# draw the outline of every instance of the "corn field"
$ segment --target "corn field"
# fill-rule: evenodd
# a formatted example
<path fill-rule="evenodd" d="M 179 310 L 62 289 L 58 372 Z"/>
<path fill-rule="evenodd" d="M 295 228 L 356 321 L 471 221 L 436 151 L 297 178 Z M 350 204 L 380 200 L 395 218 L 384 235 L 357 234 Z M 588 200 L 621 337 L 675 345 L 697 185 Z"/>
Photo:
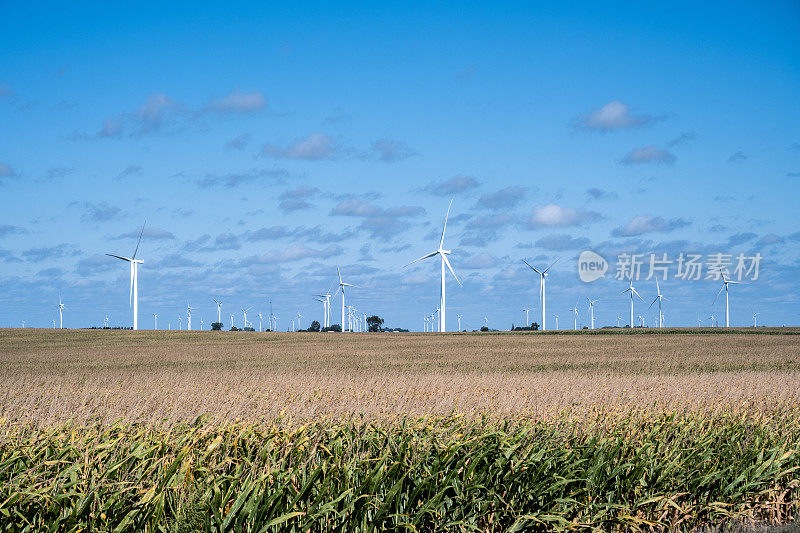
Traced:
<path fill-rule="evenodd" d="M 386 529 L 416 531 L 574 531 L 595 529 L 645 531 L 679 530 L 732 521 L 787 522 L 797 513 L 800 472 L 800 412 L 792 410 L 766 417 L 732 413 L 710 416 L 697 413 L 622 416 L 618 413 L 599 415 L 593 420 L 556 419 L 495 422 L 457 417 L 411 419 L 391 424 L 321 421 L 295 428 L 241 424 L 216 426 L 201 420 L 164 430 L 126 424 L 64 427 L 59 430 L 0 422 L 0 520 L 7 531 L 373 531 Z"/>

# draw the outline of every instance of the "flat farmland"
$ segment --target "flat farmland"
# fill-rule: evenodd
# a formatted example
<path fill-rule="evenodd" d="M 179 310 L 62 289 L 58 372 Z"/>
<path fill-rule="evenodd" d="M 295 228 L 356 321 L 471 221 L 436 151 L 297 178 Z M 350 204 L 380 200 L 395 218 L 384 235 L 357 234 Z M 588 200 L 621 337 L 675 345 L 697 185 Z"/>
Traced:
<path fill-rule="evenodd" d="M 0 529 L 12 531 L 637 531 L 713 531 L 725 526 L 787 524 L 800 515 L 800 337 L 797 329 L 695 332 L 695 330 L 495 334 L 353 334 L 52 330 L 0 330 Z"/>
<path fill-rule="evenodd" d="M 684 410 L 770 412 L 800 405 L 800 335 L 785 329 L 701 334 L 676 332 L 660 334 L 346 334 L 80 330 L 0 330 L 0 416 L 10 421 L 50 425 L 63 422 L 118 421 L 163 425 L 191 421 L 202 415 L 211 420 L 293 424 L 320 418 L 383 420 L 404 417 L 463 415 L 470 416 L 547 418 L 567 411 L 577 415 L 611 410 L 678 411 Z"/>

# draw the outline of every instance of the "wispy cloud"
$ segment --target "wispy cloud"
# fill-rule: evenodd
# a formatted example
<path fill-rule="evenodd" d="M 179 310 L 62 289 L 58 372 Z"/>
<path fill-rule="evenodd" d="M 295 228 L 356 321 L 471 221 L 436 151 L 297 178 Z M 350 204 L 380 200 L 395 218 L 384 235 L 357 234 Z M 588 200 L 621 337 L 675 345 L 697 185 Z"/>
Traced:
<path fill-rule="evenodd" d="M 251 138 L 251 133 L 244 133 L 230 140 L 225 143 L 225 148 L 233 150 L 240 150 L 245 148 L 248 144 Z"/>
<path fill-rule="evenodd" d="M 220 98 L 212 98 L 202 109 L 201 113 L 237 113 L 244 114 L 258 111 L 266 107 L 266 98 L 261 92 L 244 93 L 236 91 Z"/>
<path fill-rule="evenodd" d="M 600 108 L 580 116 L 574 121 L 574 126 L 578 129 L 606 132 L 623 129 L 644 127 L 652 124 L 665 118 L 664 116 L 654 116 L 646 114 L 635 114 L 631 112 L 627 105 L 620 101 L 616 100 L 608 103 Z"/>
<path fill-rule="evenodd" d="M 668 147 L 672 147 L 687 143 L 688 142 L 696 137 L 696 134 L 693 132 L 684 132 L 667 142 L 666 145 Z"/>
<path fill-rule="evenodd" d="M 239 266 L 247 267 L 262 264 L 276 264 L 294 262 L 312 258 L 326 259 L 334 256 L 341 255 L 343 251 L 341 247 L 333 245 L 320 250 L 312 248 L 299 244 L 294 244 L 283 250 L 272 250 L 260 255 L 256 255 L 244 258 L 237 262 Z"/>
<path fill-rule="evenodd" d="M 141 229 L 136 229 L 116 236 L 115 239 L 138 239 L 141 233 L 143 239 L 158 240 L 169 240 L 175 238 L 174 234 L 164 229 L 155 227 L 146 226 L 143 233 Z"/>
<path fill-rule="evenodd" d="M 0 163 L 0 185 L 2 185 L 5 178 L 12 178 L 17 176 L 16 171 L 8 164 L 4 163 Z"/>
<path fill-rule="evenodd" d="M 477 188 L 481 185 L 474 177 L 461 175 L 457 175 L 445 181 L 431 183 L 420 190 L 427 193 L 437 196 L 451 196 L 465 193 Z"/>
<path fill-rule="evenodd" d="M 124 217 L 121 207 L 110 205 L 105 202 L 96 203 L 86 202 L 70 202 L 69 207 L 81 207 L 84 211 L 81 218 L 86 222 L 106 222 Z"/>
<path fill-rule="evenodd" d="M 675 218 L 667 220 L 661 217 L 650 215 L 638 215 L 624 225 L 614 229 L 611 234 L 615 237 L 631 237 L 653 232 L 670 232 L 690 225 L 690 222 L 680 218 Z"/>
<path fill-rule="evenodd" d="M 387 208 L 382 208 L 368 202 L 356 198 L 352 198 L 341 202 L 331 210 L 331 216 L 341 216 L 362 218 L 363 220 L 358 228 L 363 230 L 368 231 L 371 237 L 386 240 L 409 228 L 409 219 L 422 215 L 426 212 L 422 207 L 412 206 L 402 206 Z"/>
<path fill-rule="evenodd" d="M 737 151 L 729 157 L 727 161 L 730 162 L 739 162 L 744 161 L 748 159 L 747 155 L 743 152 L 741 151 Z"/>
<path fill-rule="evenodd" d="M 21 234 L 26 234 L 28 231 L 21 227 L 13 225 L 6 225 L 0 224 L 0 238 L 10 235 Z"/>
<path fill-rule="evenodd" d="M 579 238 L 574 238 L 567 234 L 551 234 L 543 237 L 536 241 L 536 247 L 554 251 L 562 251 L 576 249 L 584 249 L 590 247 L 590 242 L 588 238 L 581 237 Z"/>
<path fill-rule="evenodd" d="M 140 175 L 142 172 L 142 167 L 135 165 L 128 165 L 125 169 L 118 174 L 117 179 L 123 179 L 131 176 Z"/>
<path fill-rule="evenodd" d="M 514 186 L 510 186 L 491 193 L 486 193 L 481 196 L 477 202 L 476 207 L 494 210 L 507 210 L 512 209 L 518 205 L 524 199 L 527 189 L 523 187 Z"/>
<path fill-rule="evenodd" d="M 671 153 L 664 149 L 659 149 L 652 145 L 642 147 L 631 150 L 619 163 L 628 165 L 654 163 L 661 164 L 673 164 L 677 158 Z"/>
<path fill-rule="evenodd" d="M 295 141 L 283 147 L 270 144 L 265 145 L 262 150 L 262 155 L 288 159 L 305 160 L 323 160 L 336 158 L 339 154 L 340 149 L 334 139 L 325 134 L 317 132 L 313 132 L 307 138 Z"/>
<path fill-rule="evenodd" d="M 397 140 L 388 138 L 385 138 L 374 141 L 370 148 L 370 157 L 387 163 L 396 162 L 413 156 L 418 153 L 404 142 Z"/>
<path fill-rule="evenodd" d="M 618 198 L 618 195 L 614 192 L 607 191 L 597 188 L 591 188 L 587 189 L 586 193 L 589 197 L 592 200 L 613 199 Z"/>
<path fill-rule="evenodd" d="M 210 173 L 199 179 L 195 183 L 202 188 L 209 188 L 221 186 L 225 188 L 234 188 L 244 184 L 258 181 L 267 178 L 272 178 L 277 180 L 281 180 L 289 176 L 289 172 L 284 169 L 275 167 L 270 169 L 252 169 L 240 172 L 235 172 L 220 174 Z"/>
<path fill-rule="evenodd" d="M 279 206 L 284 212 L 288 212 L 312 208 L 314 206 L 306 200 L 316 195 L 320 192 L 317 187 L 301 186 L 295 189 L 284 191 L 279 197 L 280 202 Z"/>

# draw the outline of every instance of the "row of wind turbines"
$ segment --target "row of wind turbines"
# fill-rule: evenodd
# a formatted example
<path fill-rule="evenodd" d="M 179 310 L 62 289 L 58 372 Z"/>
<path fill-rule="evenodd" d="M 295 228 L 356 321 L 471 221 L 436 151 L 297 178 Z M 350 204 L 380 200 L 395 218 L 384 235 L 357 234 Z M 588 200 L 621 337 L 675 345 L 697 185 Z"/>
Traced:
<path fill-rule="evenodd" d="M 444 248 L 447 224 L 453 201 L 451 200 L 447 210 L 439 244 L 437 249 L 406 264 L 403 268 L 438 256 L 440 263 L 439 305 L 434 313 L 424 316 L 423 327 L 424 331 L 446 332 L 446 268 L 450 272 L 459 286 L 463 287 L 448 258 L 452 251 Z M 359 286 L 343 281 L 341 271 L 337 265 L 338 285 L 335 293 L 314 294 L 313 298 L 323 304 L 323 328 L 329 328 L 331 324 L 331 303 L 334 298 L 341 293 L 341 326 L 343 331 L 367 331 L 367 314 L 345 304 L 346 290 Z M 146 220 L 142 227 L 133 255 L 129 257 L 113 254 L 106 255 L 128 262 L 130 267 L 130 282 L 129 303 L 133 313 L 133 329 L 138 330 L 138 267 L 144 262 L 137 255 L 145 228 Z M 558 259 L 545 268 L 540 269 L 523 260 L 525 264 L 539 276 L 539 302 L 541 310 L 541 329 L 546 331 L 546 286 L 549 270 L 560 260 Z M 729 286 L 742 283 L 728 279 L 725 272 L 719 271 L 723 283 L 716 295 L 713 306 L 723 291 L 725 292 L 725 326 L 730 328 L 730 313 Z M 635 298 L 645 302 L 634 286 L 632 279 L 628 287 L 618 294 L 629 294 L 630 304 L 629 326 L 633 327 Z M 656 296 L 649 307 L 658 302 L 658 327 L 663 327 L 663 312 L 662 305 L 665 298 L 656 279 Z M 594 329 L 594 308 L 599 299 L 593 300 L 586 296 L 588 302 L 589 328 Z M 186 314 L 187 329 L 191 330 L 192 311 L 196 309 L 187 304 Z M 269 329 L 273 331 L 277 330 L 277 317 L 270 310 L 269 321 Z M 63 311 L 65 307 L 59 295 L 58 311 L 60 327 L 63 328 Z M 222 301 L 213 298 L 217 307 L 218 323 L 222 322 Z M 252 323 L 248 322 L 247 313 L 253 308 L 242 309 L 244 328 L 252 327 Z M 578 327 L 578 302 L 575 306 L 569 309 L 574 315 L 574 330 Z M 262 330 L 263 315 L 259 311 L 259 331 Z M 529 309 L 523 309 L 526 314 L 526 325 L 529 325 Z M 458 315 L 458 329 L 460 332 L 462 315 Z M 154 323 L 157 330 L 158 315 L 154 313 Z M 296 316 L 298 324 L 303 316 L 299 311 Z M 754 326 L 758 313 L 753 312 Z M 644 319 L 639 315 L 640 323 L 644 326 Z M 483 322 L 488 325 L 488 320 L 484 315 Z M 233 314 L 231 314 L 231 327 L 233 327 Z M 555 316 L 557 330 L 558 315 Z M 621 317 L 617 316 L 618 325 Z"/>

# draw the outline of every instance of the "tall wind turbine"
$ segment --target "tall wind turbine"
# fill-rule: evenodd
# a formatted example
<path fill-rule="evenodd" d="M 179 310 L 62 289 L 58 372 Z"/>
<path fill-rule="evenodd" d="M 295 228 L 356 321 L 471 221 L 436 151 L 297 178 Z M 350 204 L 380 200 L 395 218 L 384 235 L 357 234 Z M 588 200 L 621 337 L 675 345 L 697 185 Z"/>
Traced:
<path fill-rule="evenodd" d="M 658 314 L 659 318 L 658 323 L 658 327 L 661 328 L 663 327 L 662 300 L 665 299 L 660 291 L 660 287 L 658 283 L 658 279 L 656 277 L 657 289 L 657 295 L 653 301 L 648 308 L 648 309 L 654 305 L 657 300 L 659 304 L 658 309 Z"/>
<path fill-rule="evenodd" d="M 587 297 L 589 296 L 586 296 L 586 298 L 589 303 L 589 311 L 590 325 L 590 329 L 595 329 L 594 326 L 594 305 L 599 299 L 592 300 Z"/>
<path fill-rule="evenodd" d="M 761 313 L 755 312 L 752 308 L 751 310 L 752 314 L 754 323 L 753 327 L 757 327 L 757 316 Z"/>
<path fill-rule="evenodd" d="M 458 324 L 458 330 L 460 333 L 461 329 L 461 320 L 462 316 L 461 314 L 457 314 Z"/>
<path fill-rule="evenodd" d="M 194 308 L 191 307 L 187 301 L 187 330 L 191 332 L 191 321 L 192 315 L 191 313 Z"/>
<path fill-rule="evenodd" d="M 537 269 L 524 260 L 522 261 L 533 270 L 540 276 L 540 301 L 542 309 L 542 322 L 541 327 L 543 332 L 546 328 L 545 326 L 546 320 L 545 294 L 547 273 L 552 266 L 558 262 L 559 258 L 557 258 L 552 264 L 542 271 Z"/>
<path fill-rule="evenodd" d="M 242 329 L 244 330 L 244 329 L 248 327 L 248 324 L 246 316 L 247 311 L 248 311 L 253 307 L 249 307 L 246 309 L 242 308 L 244 325 Z"/>
<path fill-rule="evenodd" d="M 298 310 L 297 315 L 297 328 L 298 330 L 301 329 L 300 320 L 303 316 Z"/>
<path fill-rule="evenodd" d="M 617 319 L 617 327 L 620 327 L 620 320 L 622 319 L 618 314 Z"/>
<path fill-rule="evenodd" d="M 322 303 L 323 305 L 323 320 L 322 327 L 327 329 L 328 325 L 328 308 L 327 301 L 321 298 L 315 297 L 313 297 L 314 300 Z"/>
<path fill-rule="evenodd" d="M 631 278 L 629 288 L 622 291 L 618 294 L 623 294 L 629 291 L 630 295 L 630 320 L 629 324 L 632 329 L 634 326 L 634 295 L 644 302 L 644 300 L 635 289 L 632 284 L 632 280 Z"/>
<path fill-rule="evenodd" d="M 730 327 L 729 322 L 729 299 L 728 284 L 742 284 L 741 282 L 729 280 L 724 272 L 720 272 L 721 276 L 723 280 L 723 285 L 718 292 L 714 300 L 713 306 L 720 294 L 723 290 L 725 291 L 726 309 L 726 328 Z"/>
<path fill-rule="evenodd" d="M 212 300 L 216 303 L 218 312 L 218 320 L 217 322 L 221 324 L 222 323 L 221 318 L 221 312 L 222 302 L 212 298 Z"/>
<path fill-rule="evenodd" d="M 413 261 L 405 266 L 439 255 L 441 260 L 441 274 L 440 297 L 440 303 L 439 308 L 440 312 L 439 321 L 439 332 L 446 332 L 446 313 L 445 264 L 460 286 L 463 286 L 453 270 L 447 257 L 452 251 L 443 249 L 446 229 L 446 226 L 453 200 L 451 199 L 444 222 L 440 243 L 438 249 L 422 257 Z"/>
<path fill-rule="evenodd" d="M 577 330 L 577 322 L 579 314 L 578 311 L 578 307 L 577 309 L 578 302 L 576 302 L 576 305 L 572 308 L 568 309 L 573 313 L 574 319 L 574 330 Z"/>
<path fill-rule="evenodd" d="M 525 308 L 521 310 L 526 313 L 526 318 L 525 327 L 530 327 L 529 314 L 530 309 L 529 308 Z"/>
<path fill-rule="evenodd" d="M 554 314 L 555 321 L 556 327 L 555 329 L 557 330 L 559 329 L 558 322 L 559 315 L 558 314 Z"/>
<path fill-rule="evenodd" d="M 61 300 L 61 296 L 59 293 L 59 303 L 56 307 L 59 311 L 59 329 L 63 329 L 63 311 L 65 307 Z"/>
<path fill-rule="evenodd" d="M 350 287 L 359 288 L 355 285 L 343 282 L 339 266 L 337 264 L 337 271 L 339 282 L 338 288 L 336 292 L 341 291 L 341 328 L 342 332 L 346 331 L 345 318 L 345 287 Z M 335 297 L 336 294 L 332 295 Z"/>
<path fill-rule="evenodd" d="M 130 258 L 107 253 L 106 255 L 130 262 L 130 298 L 133 311 L 133 330 L 138 330 L 138 265 L 144 262 L 135 258 L 141 241 L 146 222 L 144 222 L 133 256 Z"/>
<path fill-rule="evenodd" d="M 263 317 L 261 312 L 260 311 L 257 315 L 259 319 L 259 332 L 262 332 L 262 323 Z"/>
<path fill-rule="evenodd" d="M 155 313 L 153 314 L 154 318 L 154 330 L 157 330 L 157 320 L 158 314 Z"/>

